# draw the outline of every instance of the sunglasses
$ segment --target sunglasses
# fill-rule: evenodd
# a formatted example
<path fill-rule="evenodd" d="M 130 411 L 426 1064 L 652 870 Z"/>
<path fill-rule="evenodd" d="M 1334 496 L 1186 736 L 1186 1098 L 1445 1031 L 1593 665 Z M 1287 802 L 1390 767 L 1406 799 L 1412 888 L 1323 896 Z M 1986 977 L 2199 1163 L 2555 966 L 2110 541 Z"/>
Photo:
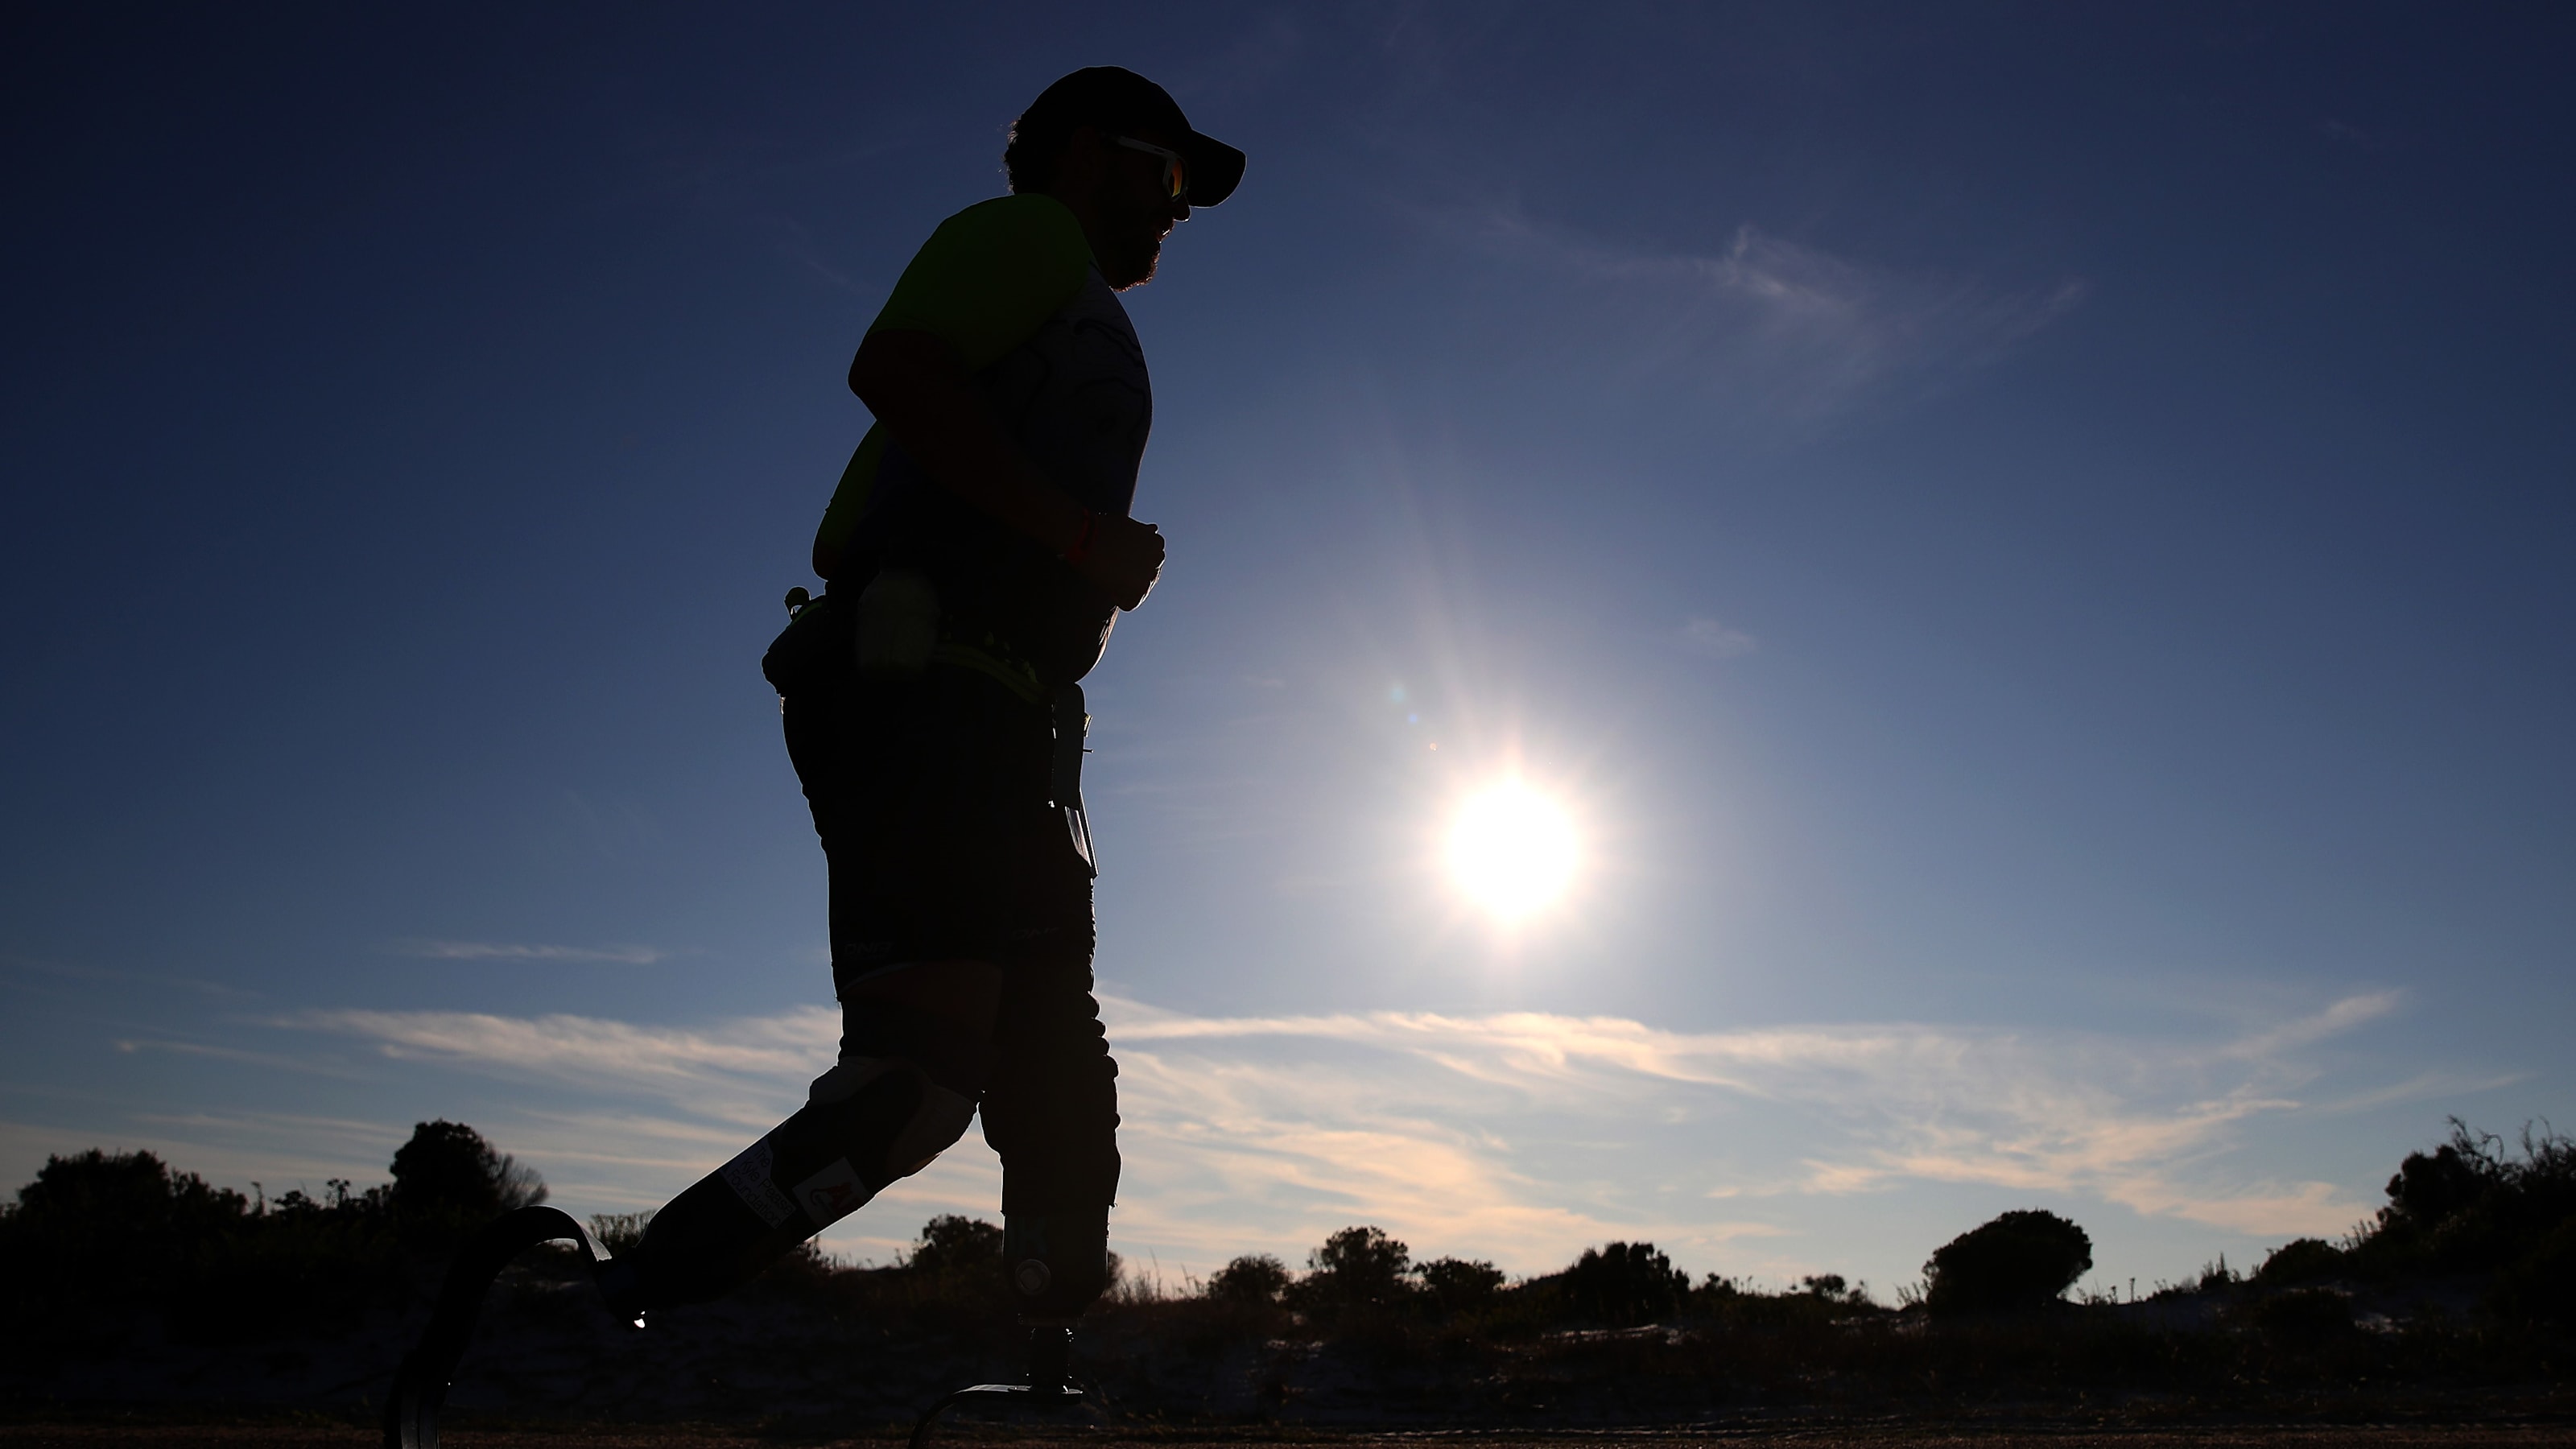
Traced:
<path fill-rule="evenodd" d="M 1121 135 L 1110 138 L 1122 147 L 1152 155 L 1161 159 L 1163 163 L 1162 183 L 1169 200 L 1177 202 L 1186 200 L 1188 188 L 1187 166 L 1185 159 L 1180 153 L 1126 136 Z"/>

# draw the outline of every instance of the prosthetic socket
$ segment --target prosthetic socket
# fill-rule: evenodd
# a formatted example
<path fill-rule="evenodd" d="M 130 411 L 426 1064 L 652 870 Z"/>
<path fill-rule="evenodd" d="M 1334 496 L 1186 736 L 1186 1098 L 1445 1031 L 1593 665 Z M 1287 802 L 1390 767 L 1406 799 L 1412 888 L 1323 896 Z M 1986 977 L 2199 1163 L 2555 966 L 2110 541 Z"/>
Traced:
<path fill-rule="evenodd" d="M 889 1183 L 919 1171 L 962 1136 L 995 1069 L 995 1051 L 931 1013 L 895 1002 L 872 1002 L 851 1016 L 838 1063 L 811 1085 L 808 1102 L 793 1116 L 656 1213 L 637 1247 L 606 1265 L 599 1284 L 620 1314 L 720 1298 L 809 1237 L 865 1204 Z M 1107 1117 L 1093 1132 L 1066 1132 L 1058 1114 L 1100 1092 L 1009 1093 L 1041 1103 L 1031 1122 L 988 1101 L 987 1134 L 1005 1157 L 1005 1269 L 1013 1303 L 1026 1319 L 1071 1322 L 1108 1287 L 1107 1216 L 1117 1171 L 1114 1147 L 1078 1150 L 1115 1127 L 1114 1107 L 1076 1114 Z M 1085 1086 L 1106 1088 L 1114 1067 L 1095 1049 L 1082 1078 Z M 1070 1173 L 1059 1157 L 1081 1161 L 1088 1170 Z M 1013 1061 L 1000 1072 L 1007 1079 L 1021 1075 Z"/>

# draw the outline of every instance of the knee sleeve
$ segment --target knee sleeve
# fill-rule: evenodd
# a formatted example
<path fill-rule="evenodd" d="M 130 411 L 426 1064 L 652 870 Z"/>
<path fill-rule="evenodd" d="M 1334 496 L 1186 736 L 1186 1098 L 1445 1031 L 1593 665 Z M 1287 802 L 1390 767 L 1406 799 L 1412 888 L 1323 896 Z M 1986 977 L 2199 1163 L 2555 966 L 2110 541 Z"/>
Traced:
<path fill-rule="evenodd" d="M 975 1114 L 975 1099 L 939 1081 L 911 1060 L 847 1056 L 813 1084 L 808 1105 L 724 1168 L 720 1174 L 752 1210 L 774 1223 L 792 1213 L 802 1213 L 815 1232 L 862 1206 L 887 1184 L 918 1171 L 961 1137 Z"/>
<path fill-rule="evenodd" d="M 920 1170 L 963 1135 L 975 1112 L 978 1081 L 988 1057 L 897 1015 L 845 1036 L 842 1060 L 813 1083 L 806 1106 L 655 1215 L 638 1247 L 619 1262 L 611 1297 L 640 1308 L 702 1300 L 722 1295 L 786 1251 L 864 1204 L 891 1182 Z M 909 1053 L 867 1054 L 867 1047 L 912 1046 Z"/>
<path fill-rule="evenodd" d="M 1107 1241 L 1108 1208 L 1053 1213 L 1006 1212 L 1004 1254 L 1012 1300 L 1021 1316 L 1038 1319 L 1076 1319 L 1110 1286 Z"/>
<path fill-rule="evenodd" d="M 799 1241 L 860 1207 L 891 1182 L 918 1171 L 963 1135 L 975 1112 L 975 1100 L 942 1083 L 908 1059 L 847 1056 L 813 1084 L 807 1105 L 717 1172 L 742 1203 L 769 1228 L 800 1225 Z"/>

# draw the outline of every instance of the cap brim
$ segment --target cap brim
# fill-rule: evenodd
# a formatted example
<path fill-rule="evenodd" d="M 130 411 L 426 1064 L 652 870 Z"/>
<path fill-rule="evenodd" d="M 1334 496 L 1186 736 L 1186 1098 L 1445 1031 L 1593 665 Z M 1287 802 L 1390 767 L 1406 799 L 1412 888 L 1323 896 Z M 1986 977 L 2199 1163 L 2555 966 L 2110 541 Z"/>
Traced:
<path fill-rule="evenodd" d="M 1227 199 L 1239 185 L 1246 163 L 1245 153 L 1193 130 L 1179 146 L 1189 168 L 1187 204 L 1193 207 L 1217 205 Z"/>

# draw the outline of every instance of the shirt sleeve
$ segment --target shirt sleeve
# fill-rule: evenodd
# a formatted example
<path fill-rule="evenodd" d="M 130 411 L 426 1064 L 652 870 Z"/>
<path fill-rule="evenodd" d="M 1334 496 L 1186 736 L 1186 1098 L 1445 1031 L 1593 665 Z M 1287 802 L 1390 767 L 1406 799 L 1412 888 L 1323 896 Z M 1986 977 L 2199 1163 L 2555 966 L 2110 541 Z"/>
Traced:
<path fill-rule="evenodd" d="M 869 331 L 902 330 L 929 332 L 949 343 L 970 371 L 980 371 L 1016 348 L 1078 295 L 1093 262 L 1077 218 L 1059 201 L 1039 193 L 996 198 L 969 208 L 945 220 L 908 265 Z"/>
<path fill-rule="evenodd" d="M 908 265 L 869 330 L 927 331 L 949 344 L 970 372 L 982 370 L 1017 348 L 1079 294 L 1094 260 L 1076 217 L 1049 195 L 1025 194 L 993 199 L 970 207 L 943 222 Z M 816 537 L 816 563 L 836 562 L 865 512 L 885 442 L 881 427 L 872 426 L 845 468 Z"/>

